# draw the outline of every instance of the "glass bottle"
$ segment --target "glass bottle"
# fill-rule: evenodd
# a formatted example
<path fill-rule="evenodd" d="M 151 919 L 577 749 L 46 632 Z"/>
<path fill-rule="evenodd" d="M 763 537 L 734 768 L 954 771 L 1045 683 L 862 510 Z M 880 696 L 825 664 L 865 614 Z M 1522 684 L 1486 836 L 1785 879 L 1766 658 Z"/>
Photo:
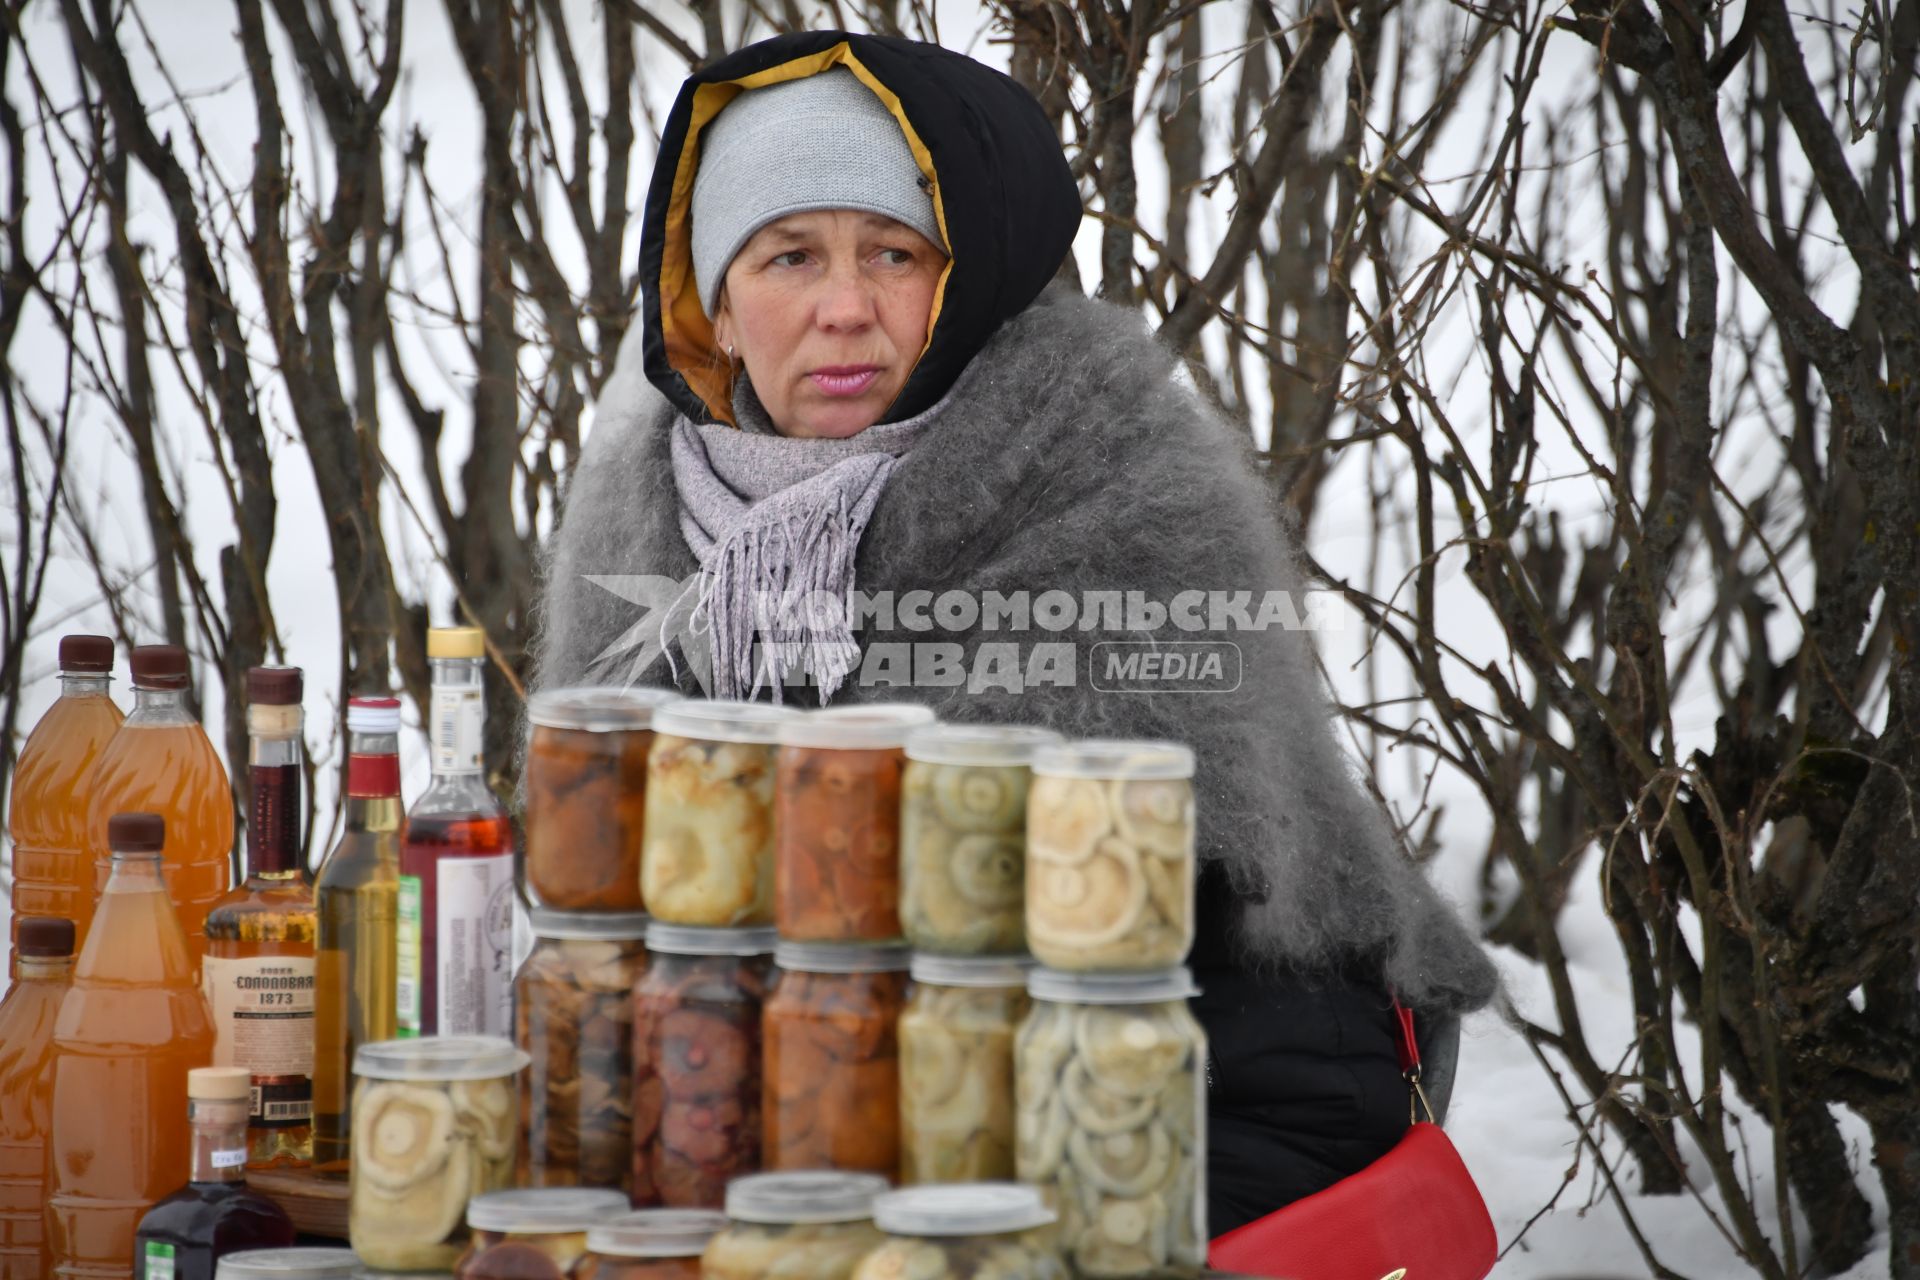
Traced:
<path fill-rule="evenodd" d="M 108 819 L 106 840 L 113 855 L 109 878 L 56 1022 L 47 1226 L 53 1274 L 66 1280 L 126 1280 L 134 1264 L 134 1234 L 142 1212 L 177 1185 L 178 1162 L 190 1139 L 181 1101 L 190 1069 L 210 1064 L 214 1037 L 209 1011 L 194 977 L 192 955 L 162 878 L 165 820 L 152 813 L 120 813 Z"/>
<path fill-rule="evenodd" d="M 125 718 L 108 693 L 114 646 L 109 637 L 79 634 L 62 637 L 59 647 L 61 694 L 25 739 L 15 766 L 7 819 L 13 851 L 10 936 L 16 945 L 9 975 L 19 977 L 17 942 L 21 922 L 34 916 L 63 917 L 72 922 L 90 911 L 94 887 L 92 860 L 88 852 L 88 782 L 96 763 Z"/>
<path fill-rule="evenodd" d="M 347 1177 L 351 1127 L 351 1062 L 359 1045 L 396 1038 L 396 950 L 400 844 L 404 825 L 398 756 L 400 701 L 390 697 L 355 697 L 348 705 L 349 758 L 344 833 L 319 870 L 316 891 L 318 922 L 316 960 L 313 1084 L 313 1163 L 319 1173 L 339 1180 Z"/>
<path fill-rule="evenodd" d="M 247 1188 L 243 1174 L 248 1157 L 253 1078 L 244 1067 L 211 1067 L 189 1071 L 187 1091 L 191 1140 L 189 1183 L 157 1203 L 141 1219 L 136 1236 L 136 1280 L 214 1280 L 216 1263 L 223 1255 L 241 1250 L 289 1246 L 296 1233 L 286 1213 L 273 1201 Z"/>
<path fill-rule="evenodd" d="M 42 1280 L 48 1269 L 42 1210 L 46 1199 L 46 1145 L 51 1125 L 51 1060 L 55 1019 L 72 978 L 74 929 L 71 920 L 35 916 L 21 922 L 15 948 L 20 961 L 20 975 L 0 1005 L 0 1280 Z"/>
<path fill-rule="evenodd" d="M 92 915 L 111 869 L 106 825 L 113 814 L 148 811 L 160 815 L 166 824 L 168 855 L 162 874 L 187 940 L 192 969 L 197 973 L 203 952 L 206 911 L 230 888 L 234 829 L 234 804 L 228 775 L 214 747 L 187 704 L 189 685 L 187 653 L 177 645 L 136 646 L 131 657 L 135 694 L 135 708 L 108 744 L 89 784 L 89 844 L 95 859 L 95 891 L 86 913 L 76 920 L 83 953 Z"/>
<path fill-rule="evenodd" d="M 484 637 L 478 627 L 430 629 L 432 782 L 410 810 L 401 855 L 398 1004 L 401 1036 L 450 1035 L 511 1036 L 512 927 L 515 894 L 512 833 L 506 811 L 485 783 L 482 743 Z"/>
<path fill-rule="evenodd" d="M 297 668 L 253 667 L 247 673 L 251 807 L 247 829 L 248 877 L 217 903 L 207 917 L 207 953 L 202 965 L 202 985 L 215 1019 L 215 1065 L 244 1067 L 253 1074 L 248 1168 L 301 1167 L 311 1160 L 316 918 L 312 885 L 306 872 L 302 833 L 302 672 Z"/>

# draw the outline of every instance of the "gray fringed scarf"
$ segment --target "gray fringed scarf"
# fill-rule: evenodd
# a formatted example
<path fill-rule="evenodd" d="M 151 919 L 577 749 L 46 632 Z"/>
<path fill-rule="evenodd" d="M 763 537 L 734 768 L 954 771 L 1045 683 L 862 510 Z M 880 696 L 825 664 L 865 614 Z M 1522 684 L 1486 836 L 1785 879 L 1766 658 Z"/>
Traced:
<path fill-rule="evenodd" d="M 708 635 L 713 695 L 723 699 L 751 698 L 768 682 L 778 702 L 785 674 L 798 666 L 814 680 L 824 703 L 860 661 L 860 651 L 850 629 L 850 604 L 857 547 L 897 459 L 913 446 L 953 393 L 922 414 L 902 422 L 878 424 L 846 439 L 788 438 L 777 434 L 744 376 L 736 382 L 734 402 L 740 427 L 695 424 L 681 415 L 672 426 L 671 453 L 681 532 L 702 566 L 699 578 L 663 620 L 663 633 L 677 628 L 682 645 L 703 634 Z M 755 635 L 763 637 L 763 665 L 754 666 Z M 827 599 L 838 603 L 834 608 L 808 608 Z M 759 617 L 756 607 L 776 611 Z"/>

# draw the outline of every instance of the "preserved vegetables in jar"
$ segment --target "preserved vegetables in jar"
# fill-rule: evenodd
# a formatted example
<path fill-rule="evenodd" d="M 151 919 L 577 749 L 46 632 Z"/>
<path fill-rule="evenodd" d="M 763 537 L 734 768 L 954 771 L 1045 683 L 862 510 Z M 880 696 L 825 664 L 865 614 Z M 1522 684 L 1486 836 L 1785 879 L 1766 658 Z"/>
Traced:
<path fill-rule="evenodd" d="M 1086 971 L 1157 971 L 1179 964 L 1190 950 L 1194 937 L 1195 835 L 1192 751 L 1178 744 L 1141 741 L 1084 741 L 1039 749 L 1033 760 L 1034 781 L 1028 797 L 1026 923 L 1029 948 L 1043 964 L 1053 968 Z"/>
<path fill-rule="evenodd" d="M 907 738 L 901 809 L 900 919 L 906 940 L 918 951 L 950 954 L 1017 953 L 1025 951 L 1024 895 L 1027 800 L 1031 779 L 1030 761 L 1036 749 L 1062 741 L 1050 730 L 1017 726 L 937 725 L 916 730 Z"/>
<path fill-rule="evenodd" d="M 869 704 L 809 712 L 781 729 L 776 797 L 775 920 L 783 940 L 830 942 L 888 941 L 900 936 L 899 824 L 905 738 L 913 730 L 933 723 L 933 713 L 925 707 L 902 704 Z"/>
<path fill-rule="evenodd" d="M 669 925 L 655 921 L 649 929 L 650 965 L 634 996 L 634 1122 L 632 1146 L 632 1194 L 636 1204 L 711 1209 L 722 1205 L 728 1180 L 760 1170 L 762 1163 L 762 1018 L 775 939 L 772 929 L 716 929 Z"/>
<path fill-rule="evenodd" d="M 687 1209 L 645 1209 L 632 1212 L 593 1228 L 588 1234 L 588 1259 L 578 1273 L 577 1280 L 701 1280 L 701 1255 L 711 1240 L 726 1224 L 725 1215 L 715 1210 Z"/>
<path fill-rule="evenodd" d="M 478 1195 L 469 1204 L 466 1217 L 472 1240 L 454 1268 L 455 1280 L 575 1280 L 586 1261 L 588 1232 L 594 1227 L 629 1212 L 626 1197 L 618 1191 L 577 1187 L 507 1190 Z"/>
<path fill-rule="evenodd" d="M 1076 974 L 1042 969 L 1028 978 L 1033 1005 L 1016 1042 L 1017 1177 L 1041 1188 L 1059 1215 L 1059 1242 L 1076 1274 L 1087 1279 L 1197 1276 L 1205 1262 L 1205 1036 L 1185 1001 L 1195 991 L 1185 968 L 1153 974 Z"/>
<path fill-rule="evenodd" d="M 793 942 L 782 939 L 774 955 L 780 973 L 765 1009 L 764 1161 L 769 1169 L 855 1169 L 896 1178 L 900 1164 L 898 1022 L 908 983 L 909 954 L 905 947 Z"/>
<path fill-rule="evenodd" d="M 773 922 L 776 743 L 778 728 L 798 714 L 783 707 L 743 702 L 685 700 L 655 716 L 655 742 L 649 759 L 645 849 L 641 870 L 643 890 L 652 916 L 667 923 L 708 927 L 762 926 Z"/>
<path fill-rule="evenodd" d="M 536 941 L 515 980 L 516 1043 L 530 1055 L 529 1069 L 520 1078 L 519 1182 L 528 1187 L 574 1186 L 630 1188 L 633 1084 L 633 991 L 646 966 L 645 935 L 647 918 L 641 913 L 575 913 L 535 907 L 530 914 Z"/>
<path fill-rule="evenodd" d="M 451 1269 L 467 1245 L 466 1208 L 477 1193 L 508 1188 L 514 1178 L 516 1073 L 526 1065 L 527 1055 L 505 1039 L 473 1035 L 379 1041 L 361 1045 L 355 1053 L 349 1210 L 350 1244 L 362 1263 L 379 1270 L 430 1271 Z"/>
<path fill-rule="evenodd" d="M 873 1199 L 888 1188 L 885 1179 L 876 1175 L 824 1170 L 802 1170 L 756 1175 L 734 1181 L 727 1190 L 727 1227 L 712 1239 L 703 1257 L 702 1280 L 849 1280 L 863 1257 L 885 1239 L 871 1221 Z"/>
<path fill-rule="evenodd" d="M 1014 1177 L 1015 1104 L 1013 1046 L 1018 1027 L 1028 1010 L 1026 963 L 1018 959 L 955 957 L 915 954 L 912 961 L 913 991 L 898 1024 L 901 1089 L 901 1182 L 940 1183 L 1010 1180 Z"/>
<path fill-rule="evenodd" d="M 1067 1273 L 1048 1227 L 1057 1219 L 1036 1188 L 1002 1181 L 987 1181 L 911 1188 L 887 1193 L 875 1199 L 874 1221 L 889 1239 L 863 1259 L 852 1280 L 1065 1280 Z"/>
<path fill-rule="evenodd" d="M 529 702 L 530 733 L 524 774 L 527 792 L 525 873 L 528 886 L 541 904 L 562 910 L 639 911 L 644 907 L 640 879 L 648 767 L 656 710 L 680 699 L 670 690 L 587 687 L 542 691 Z"/>

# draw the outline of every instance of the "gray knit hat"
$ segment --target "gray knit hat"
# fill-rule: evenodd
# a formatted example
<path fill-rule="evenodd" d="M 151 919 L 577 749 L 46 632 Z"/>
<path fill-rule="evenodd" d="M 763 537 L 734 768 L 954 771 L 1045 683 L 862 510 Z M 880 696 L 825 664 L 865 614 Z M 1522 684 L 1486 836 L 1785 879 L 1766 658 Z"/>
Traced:
<path fill-rule="evenodd" d="M 879 98 L 848 69 L 837 67 L 805 77 L 746 91 L 734 99 L 702 130 L 690 211 L 692 252 L 700 299 L 710 317 L 731 260 L 760 228 L 790 213 L 825 209 L 857 209 L 894 218 L 944 249 L 929 190 L 900 125 Z"/>

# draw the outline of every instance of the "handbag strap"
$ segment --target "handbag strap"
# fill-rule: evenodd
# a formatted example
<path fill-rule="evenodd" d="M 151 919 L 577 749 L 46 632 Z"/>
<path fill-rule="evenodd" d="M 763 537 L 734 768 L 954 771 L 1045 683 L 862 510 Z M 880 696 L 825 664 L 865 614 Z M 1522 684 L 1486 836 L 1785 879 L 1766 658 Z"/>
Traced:
<path fill-rule="evenodd" d="M 1435 1114 L 1421 1084 L 1422 1061 L 1415 1032 L 1414 1012 L 1394 993 L 1391 998 L 1396 1030 L 1396 1051 L 1400 1069 L 1410 1088 L 1409 1109 L 1410 1125 L 1417 1122 L 1419 1109 L 1424 1108 L 1429 1122 L 1435 1122 Z"/>

